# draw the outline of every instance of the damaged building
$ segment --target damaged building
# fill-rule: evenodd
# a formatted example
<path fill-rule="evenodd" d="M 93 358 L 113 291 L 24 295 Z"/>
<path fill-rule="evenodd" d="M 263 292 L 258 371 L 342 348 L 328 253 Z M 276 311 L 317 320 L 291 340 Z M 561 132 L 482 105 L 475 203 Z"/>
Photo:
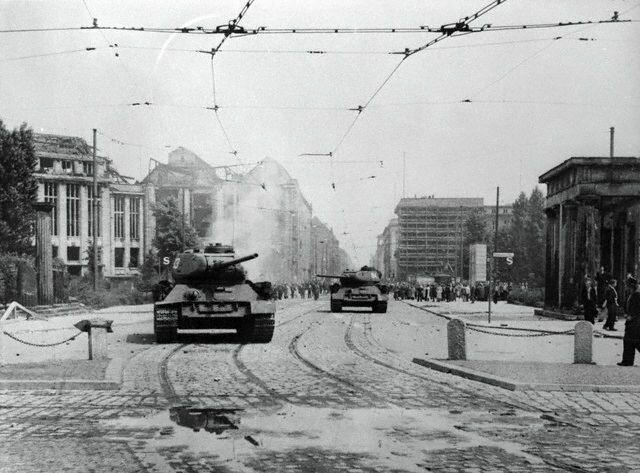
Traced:
<path fill-rule="evenodd" d="M 578 303 L 586 274 L 594 278 L 604 268 L 603 274 L 618 280 L 619 301 L 624 301 L 626 297 L 623 281 L 628 273 L 638 276 L 638 265 L 640 237 L 640 157 L 572 157 L 541 175 L 538 182 L 548 185 L 545 210 L 547 218 L 546 235 L 545 306 L 551 308 L 574 308 Z"/>
<path fill-rule="evenodd" d="M 89 251 L 93 244 L 93 149 L 84 139 L 77 137 L 35 133 L 34 138 L 34 147 L 37 164 L 34 175 L 38 183 L 38 200 L 52 204 L 52 256 L 63 262 L 71 275 L 81 275 L 89 269 Z M 150 248 L 152 236 L 148 233 L 146 224 L 149 215 L 148 198 L 152 190 L 147 186 L 129 183 L 129 179 L 119 174 L 107 157 L 97 156 L 96 174 L 97 178 L 96 227 L 99 271 L 107 278 L 128 278 L 137 273 L 137 267 L 141 265 L 143 256 Z"/>
<path fill-rule="evenodd" d="M 301 192 L 298 184 L 276 160 L 266 158 L 246 173 L 238 172 L 244 165 L 214 167 L 204 161 L 191 151 L 181 147 L 169 153 L 167 164 L 157 162 L 143 182 L 150 185 L 154 191 L 150 194 L 151 204 L 172 197 L 176 199 L 185 219 L 196 231 L 202 243 L 220 242 L 233 244 L 238 254 L 260 253 L 260 258 L 247 266 L 249 277 L 262 280 L 301 282 L 313 277 L 315 270 L 318 238 L 314 238 L 314 229 L 312 221 L 312 207 Z M 333 261 L 338 259 L 333 254 L 336 250 L 332 245 L 329 249 Z M 153 231 L 153 221 L 148 226 Z"/>

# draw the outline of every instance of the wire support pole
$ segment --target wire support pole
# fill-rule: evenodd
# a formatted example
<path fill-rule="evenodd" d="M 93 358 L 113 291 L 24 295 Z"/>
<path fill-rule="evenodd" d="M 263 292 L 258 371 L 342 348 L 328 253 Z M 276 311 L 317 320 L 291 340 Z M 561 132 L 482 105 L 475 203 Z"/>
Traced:
<path fill-rule="evenodd" d="M 92 181 L 93 187 L 92 186 L 93 192 L 91 204 L 92 216 L 91 222 L 92 228 L 92 234 L 93 240 L 92 244 L 93 280 L 93 290 L 97 290 L 98 274 L 98 259 L 97 236 L 97 205 L 98 201 L 97 170 L 97 129 L 93 128 L 93 177 Z"/>

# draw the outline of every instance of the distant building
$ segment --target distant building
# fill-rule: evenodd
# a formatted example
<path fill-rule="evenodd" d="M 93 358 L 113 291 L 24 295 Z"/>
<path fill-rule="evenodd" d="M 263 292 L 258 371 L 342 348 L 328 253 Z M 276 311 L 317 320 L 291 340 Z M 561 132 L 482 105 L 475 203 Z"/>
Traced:
<path fill-rule="evenodd" d="M 63 261 L 71 275 L 80 275 L 87 272 L 89 252 L 93 244 L 93 150 L 83 138 L 35 133 L 34 138 L 35 154 L 38 160 L 34 175 L 38 182 L 38 200 L 53 204 L 52 221 L 52 255 Z M 143 256 L 149 249 L 151 244 L 146 224 L 150 212 L 147 203 L 148 194 L 153 191 L 148 186 L 128 183 L 128 179 L 118 173 L 107 158 L 98 156 L 96 170 L 98 187 L 96 220 L 99 269 L 106 278 L 130 277 L 138 273 L 137 268 L 141 265 Z"/>
<path fill-rule="evenodd" d="M 312 217 L 312 224 L 311 245 L 312 253 L 312 276 L 319 274 L 329 275 L 334 274 L 340 274 L 345 268 L 341 266 L 339 242 L 331 228 L 327 225 L 320 221 L 317 217 Z"/>
<path fill-rule="evenodd" d="M 572 307 L 578 303 L 585 275 L 594 277 L 603 266 L 605 276 L 616 278 L 618 282 L 619 301 L 625 301 L 624 278 L 629 273 L 639 277 L 640 205 L 640 157 L 572 157 L 539 176 L 539 182 L 547 185 L 545 211 L 547 216 L 546 235 L 545 305 L 549 307 Z"/>
<path fill-rule="evenodd" d="M 444 273 L 454 276 L 462 276 L 463 244 L 463 234 L 464 224 L 472 212 L 483 209 L 483 198 L 446 198 L 422 197 L 420 198 L 402 198 L 394 211 L 398 216 L 399 233 L 398 244 L 398 275 L 400 279 L 414 278 L 418 276 L 431 276 Z"/>
<path fill-rule="evenodd" d="M 202 243 L 217 242 L 233 244 L 237 253 L 241 255 L 257 252 L 260 256 L 255 262 L 247 263 L 246 267 L 251 278 L 262 280 L 301 282 L 312 278 L 316 272 L 319 254 L 326 254 L 325 265 L 334 265 L 338 258 L 338 243 L 333 233 L 324 229 L 324 225 L 318 219 L 315 228 L 312 219 L 312 207 L 301 192 L 298 184 L 277 161 L 267 158 L 245 173 L 237 172 L 238 166 L 211 166 L 189 150 L 181 147 L 170 152 L 167 164 L 158 163 L 142 182 L 152 185 L 151 204 L 172 197 L 176 199 L 185 217 L 185 221 L 195 228 Z M 330 242 L 323 248 L 320 241 Z"/>
<path fill-rule="evenodd" d="M 513 211 L 512 205 L 501 205 L 498 209 L 498 230 L 511 225 L 513 217 L 512 215 Z M 492 236 L 495 231 L 496 213 L 496 205 L 490 206 L 485 205 L 483 209 L 486 229 L 488 234 Z"/>
<path fill-rule="evenodd" d="M 398 249 L 399 229 L 398 218 L 394 218 L 389 221 L 382 234 L 377 237 L 377 245 L 375 257 L 372 263 L 378 270 L 382 272 L 384 278 L 389 280 L 396 279 L 398 272 L 398 266 L 397 257 Z"/>

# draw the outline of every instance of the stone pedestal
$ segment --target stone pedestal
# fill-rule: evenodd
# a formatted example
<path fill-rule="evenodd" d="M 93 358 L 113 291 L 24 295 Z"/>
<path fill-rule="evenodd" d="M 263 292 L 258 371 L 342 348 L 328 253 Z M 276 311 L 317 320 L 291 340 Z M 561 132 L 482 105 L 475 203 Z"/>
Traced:
<path fill-rule="evenodd" d="M 54 303 L 52 254 L 51 237 L 51 212 L 54 204 L 39 202 L 33 204 L 36 211 L 36 266 L 38 274 L 37 281 L 38 303 L 41 305 L 50 305 Z"/>
<path fill-rule="evenodd" d="M 466 360 L 466 348 L 465 325 L 464 321 L 457 319 L 452 319 L 447 324 L 448 354 L 448 360 Z"/>
<path fill-rule="evenodd" d="M 589 364 L 593 363 L 592 359 L 593 345 L 593 327 L 591 323 L 586 321 L 581 321 L 576 323 L 575 327 L 574 344 L 574 363 L 579 364 Z"/>

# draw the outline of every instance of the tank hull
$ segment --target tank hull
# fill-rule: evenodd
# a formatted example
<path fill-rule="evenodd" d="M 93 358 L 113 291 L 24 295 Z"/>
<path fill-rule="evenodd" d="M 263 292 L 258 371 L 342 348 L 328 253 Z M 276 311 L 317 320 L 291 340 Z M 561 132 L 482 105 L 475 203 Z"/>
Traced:
<path fill-rule="evenodd" d="M 180 330 L 196 330 L 235 329 L 245 343 L 266 343 L 272 340 L 275 324 L 275 302 L 268 300 L 261 300 L 249 284 L 220 288 L 201 288 L 195 289 L 186 285 L 177 284 L 163 301 L 157 302 L 154 306 L 154 332 L 159 343 L 166 343 L 176 341 Z"/>
<path fill-rule="evenodd" d="M 343 308 L 350 307 L 370 307 L 374 313 L 385 313 L 387 309 L 388 299 L 388 295 L 383 293 L 377 285 L 365 286 L 356 288 L 340 287 L 335 290 L 331 295 L 330 302 L 332 312 L 340 312 Z"/>

